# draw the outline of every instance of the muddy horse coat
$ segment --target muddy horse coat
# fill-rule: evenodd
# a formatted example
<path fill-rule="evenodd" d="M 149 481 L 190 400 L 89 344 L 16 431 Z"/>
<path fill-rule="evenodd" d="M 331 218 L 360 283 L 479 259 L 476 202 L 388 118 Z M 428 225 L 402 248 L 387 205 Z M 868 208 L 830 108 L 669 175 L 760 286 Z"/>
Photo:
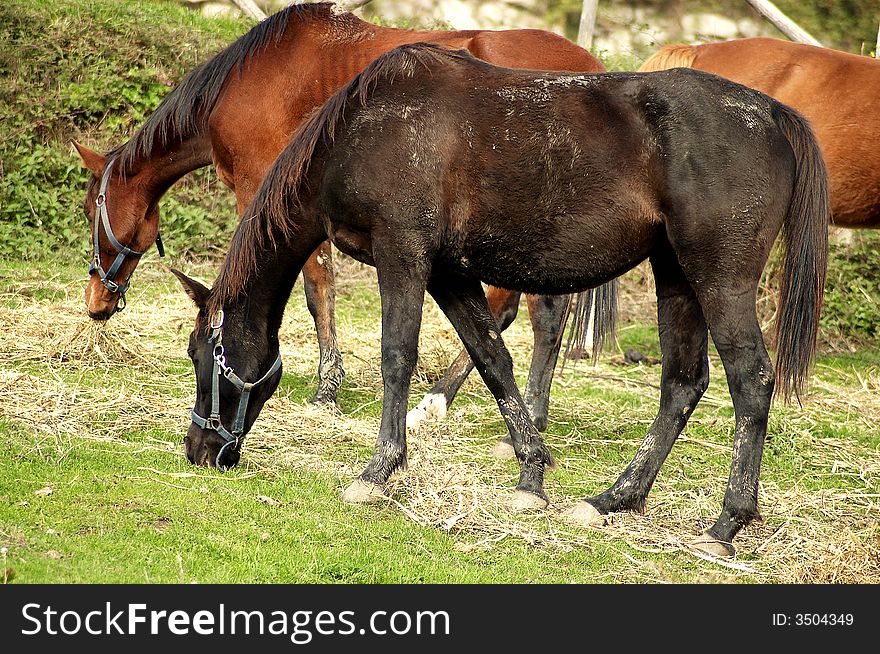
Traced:
<path fill-rule="evenodd" d="M 376 499 L 391 474 L 406 463 L 405 417 L 411 375 L 415 365 L 424 292 L 431 294 L 460 335 L 506 421 L 520 466 L 515 506 L 544 506 L 543 473 L 552 460 L 513 380 L 512 363 L 481 289 L 480 281 L 533 293 L 572 293 L 602 284 L 649 258 L 655 276 L 663 366 L 659 413 L 632 462 L 609 489 L 578 504 L 572 515 L 586 522 L 615 511 L 641 510 L 663 462 L 708 384 L 707 346 L 710 332 L 725 367 L 736 416 L 731 471 L 720 517 L 702 538 L 701 548 L 731 554 L 734 535 L 757 515 L 758 477 L 773 387 L 785 396 L 804 387 L 814 351 L 825 274 L 828 228 L 827 174 L 812 132 L 797 113 L 761 93 L 695 70 L 595 75 L 540 73 L 494 67 L 469 55 L 422 44 L 401 47 L 380 58 L 338 93 L 300 129 L 272 168 L 234 235 L 225 261 L 212 290 L 179 275 L 200 310 L 188 349 L 196 370 L 197 395 L 185 448 L 190 461 L 228 466 L 238 462 L 242 440 L 280 379 L 278 330 L 293 280 L 318 243 L 329 237 L 340 250 L 377 268 L 382 307 L 383 410 L 374 457 L 343 496 L 351 502 Z M 766 352 L 755 309 L 757 283 L 780 229 L 784 236 L 784 269 L 777 328 L 778 350 L 775 368 Z M 225 368 L 233 368 L 238 381 L 253 382 L 246 400 L 238 384 L 227 381 Z"/>
<path fill-rule="evenodd" d="M 173 183 L 191 171 L 213 163 L 221 180 L 235 192 L 239 214 L 247 207 L 268 170 L 297 127 L 317 107 L 379 55 L 403 43 L 429 41 L 453 48 L 466 48 L 479 58 L 502 65 L 528 68 L 602 72 L 603 65 L 583 49 L 553 33 L 537 30 L 479 31 L 423 31 L 386 28 L 365 22 L 327 3 L 292 5 L 268 18 L 187 77 L 166 99 L 131 140 L 106 155 L 76 145 L 92 175 L 84 205 L 99 244 L 95 248 L 101 269 L 114 275 L 93 274 L 85 291 L 88 313 L 95 319 L 107 319 L 118 307 L 121 294 L 141 255 L 156 240 L 159 228 L 158 201 Z M 320 351 L 319 384 L 313 402 L 333 402 L 344 374 L 336 336 L 334 315 L 335 295 L 330 247 L 320 243 L 302 270 L 308 307 L 314 317 Z M 568 298 L 528 298 L 536 340 L 527 395 L 535 421 L 542 428 L 546 425 L 550 383 L 559 348 L 558 335 L 567 312 Z M 473 366 L 465 352 L 433 390 L 424 410 L 445 409 Z M 516 316 L 521 294 L 495 288 L 489 290 L 491 307 L 503 328 Z M 96 201 L 100 193 L 110 229 L 96 215 Z M 119 258 L 121 248 L 128 248 L 133 254 Z"/>

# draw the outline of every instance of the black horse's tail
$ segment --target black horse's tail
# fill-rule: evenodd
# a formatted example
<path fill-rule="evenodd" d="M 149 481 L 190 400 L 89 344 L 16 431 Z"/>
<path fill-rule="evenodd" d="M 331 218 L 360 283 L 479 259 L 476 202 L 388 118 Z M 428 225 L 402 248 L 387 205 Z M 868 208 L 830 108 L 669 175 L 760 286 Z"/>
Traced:
<path fill-rule="evenodd" d="M 773 102 L 773 119 L 789 141 L 796 161 L 796 173 L 792 194 L 782 230 L 784 249 L 783 275 L 776 326 L 776 369 L 777 377 L 776 392 L 787 401 L 793 392 L 797 398 L 804 388 L 815 353 L 820 314 L 823 301 L 828 249 L 828 228 L 830 217 L 827 169 L 814 135 L 806 120 L 796 112 L 783 104 Z"/>
<path fill-rule="evenodd" d="M 577 295 L 572 313 L 572 322 L 563 358 L 582 358 L 587 346 L 591 313 L 593 320 L 592 361 L 595 363 L 606 344 L 616 338 L 617 307 L 620 286 L 617 278 L 599 287 L 582 292 Z"/>

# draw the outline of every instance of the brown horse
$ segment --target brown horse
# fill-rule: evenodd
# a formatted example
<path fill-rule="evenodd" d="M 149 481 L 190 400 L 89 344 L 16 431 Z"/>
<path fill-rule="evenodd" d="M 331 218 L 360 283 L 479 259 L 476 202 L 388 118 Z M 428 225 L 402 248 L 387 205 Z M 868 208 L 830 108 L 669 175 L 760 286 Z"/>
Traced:
<path fill-rule="evenodd" d="M 422 44 L 399 47 L 376 61 L 329 100 L 298 131 L 273 166 L 238 227 L 212 290 L 177 273 L 199 310 L 188 351 L 195 367 L 196 399 L 184 446 L 190 462 L 224 467 L 237 464 L 244 438 L 281 377 L 278 330 L 296 276 L 316 245 L 329 237 L 342 252 L 377 268 L 382 309 L 383 412 L 374 456 L 342 498 L 356 502 L 376 500 L 392 472 L 407 463 L 405 417 L 411 376 L 415 366 L 424 295 L 430 293 L 458 331 L 507 424 L 521 470 L 515 507 L 545 507 L 544 470 L 552 460 L 513 380 L 512 363 L 479 282 L 541 294 L 575 293 L 603 284 L 649 258 L 656 282 L 663 366 L 658 414 L 633 460 L 609 489 L 578 504 L 572 516 L 588 523 L 614 511 L 641 510 L 664 461 L 708 385 L 708 340 L 710 332 L 724 366 L 736 416 L 731 468 L 721 514 L 698 546 L 718 554 L 733 554 L 732 538 L 757 515 L 758 480 L 772 394 L 796 392 L 806 383 L 815 346 L 825 275 L 829 213 L 826 170 L 815 139 L 803 117 L 768 96 L 712 75 L 693 70 L 585 75 L 496 68 L 467 54 Z M 771 249 L 781 230 L 785 249 L 777 328 L 776 367 L 767 355 L 756 313 L 756 289 Z"/>
<path fill-rule="evenodd" d="M 716 74 L 763 92 L 796 109 L 809 120 L 819 142 L 829 172 L 832 220 L 835 225 L 852 228 L 880 228 L 880 61 L 868 57 L 770 38 L 749 38 L 698 45 L 672 45 L 664 47 L 645 61 L 640 71 L 653 71 L 677 67 L 689 67 Z"/>
<path fill-rule="evenodd" d="M 537 30 L 483 31 L 426 31 L 385 28 L 363 21 L 329 3 L 293 5 L 269 17 L 187 77 L 167 98 L 129 141 L 104 156 L 75 143 L 87 168 L 93 173 L 83 205 L 93 228 L 95 260 L 85 296 L 90 317 L 107 320 L 118 308 L 141 253 L 156 241 L 159 231 L 159 199 L 175 181 L 190 172 L 213 163 L 221 180 L 235 192 L 239 214 L 248 206 L 270 166 L 301 122 L 372 60 L 399 45 L 428 40 L 450 48 L 465 48 L 478 57 L 504 66 L 589 72 L 604 70 L 603 65 L 588 52 L 555 34 Z M 320 350 L 319 383 L 313 402 L 333 402 L 344 373 L 335 334 L 333 269 L 329 243 L 322 243 L 302 268 L 307 303 L 315 322 Z M 535 348 L 527 392 L 533 417 L 540 428 L 546 425 L 550 383 L 559 349 L 559 336 L 568 308 L 568 297 L 527 297 L 535 335 Z M 424 405 L 448 404 L 472 367 L 466 353 L 459 357 Z M 505 328 L 515 317 L 521 294 L 495 288 L 488 290 L 493 314 Z"/>

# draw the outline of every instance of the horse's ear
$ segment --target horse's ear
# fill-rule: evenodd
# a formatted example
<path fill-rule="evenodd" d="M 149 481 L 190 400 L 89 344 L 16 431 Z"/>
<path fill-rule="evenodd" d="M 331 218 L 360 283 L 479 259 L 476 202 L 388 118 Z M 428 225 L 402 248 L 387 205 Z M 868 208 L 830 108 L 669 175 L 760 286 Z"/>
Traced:
<path fill-rule="evenodd" d="M 178 278 L 186 293 L 193 301 L 199 309 L 205 309 L 210 291 L 206 286 L 192 279 L 183 273 L 173 268 L 168 269 Z"/>
<path fill-rule="evenodd" d="M 102 175 L 108 159 L 102 154 L 84 146 L 74 140 L 70 140 L 72 144 L 77 151 L 82 161 L 82 164 L 98 178 Z"/>

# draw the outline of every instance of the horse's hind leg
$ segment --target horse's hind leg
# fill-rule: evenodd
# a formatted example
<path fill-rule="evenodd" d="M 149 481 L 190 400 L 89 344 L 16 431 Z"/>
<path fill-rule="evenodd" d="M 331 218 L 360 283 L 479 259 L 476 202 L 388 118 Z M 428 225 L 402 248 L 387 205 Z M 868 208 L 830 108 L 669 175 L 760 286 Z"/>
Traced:
<path fill-rule="evenodd" d="M 626 469 L 609 489 L 576 505 L 568 515 L 583 523 L 598 522 L 603 514 L 622 511 L 644 511 L 647 496 L 666 458 L 708 385 L 708 365 L 707 360 L 708 332 L 701 308 L 694 290 L 685 278 L 672 250 L 666 245 L 662 251 L 655 252 L 651 258 L 656 284 L 659 334 L 662 352 L 662 373 L 659 411 L 643 443 Z"/>
<path fill-rule="evenodd" d="M 514 508 L 545 507 L 547 500 L 543 490 L 544 466 L 553 464 L 552 458 L 530 416 L 514 380 L 511 358 L 502 340 L 479 283 L 474 280 L 461 278 L 453 281 L 444 278 L 442 283 L 436 280 L 429 283 L 428 289 L 457 331 L 488 388 L 495 398 L 510 433 L 513 446 L 520 463 L 521 473 L 513 503 Z"/>
<path fill-rule="evenodd" d="M 307 306 L 314 320 L 319 346 L 318 387 L 310 402 L 317 404 L 335 404 L 338 390 L 345 374 L 342 364 L 342 358 L 337 342 L 335 324 L 335 283 L 331 248 L 329 241 L 323 243 L 309 258 L 303 269 L 303 276 Z"/>
<path fill-rule="evenodd" d="M 524 398 L 536 427 L 541 431 L 546 429 L 548 421 L 548 412 L 551 384 L 560 349 L 565 320 L 569 312 L 571 295 L 527 295 L 527 299 L 534 338 L 534 348 Z"/>
<path fill-rule="evenodd" d="M 473 369 L 474 365 L 466 349 L 463 349 L 444 374 L 419 403 L 407 414 L 407 428 L 414 428 L 425 419 L 442 420 L 457 393 Z M 486 294 L 490 309 L 501 331 L 505 330 L 517 316 L 521 293 L 490 286 Z"/>
<path fill-rule="evenodd" d="M 701 298 L 714 342 L 723 363 L 735 411 L 735 428 L 731 467 L 721 513 L 715 524 L 693 545 L 712 554 L 732 556 L 735 552 L 731 541 L 742 528 L 758 516 L 758 488 L 761 462 L 770 406 L 775 384 L 775 370 L 765 348 L 755 309 L 755 285 L 750 284 L 747 288 L 716 291 Z"/>

